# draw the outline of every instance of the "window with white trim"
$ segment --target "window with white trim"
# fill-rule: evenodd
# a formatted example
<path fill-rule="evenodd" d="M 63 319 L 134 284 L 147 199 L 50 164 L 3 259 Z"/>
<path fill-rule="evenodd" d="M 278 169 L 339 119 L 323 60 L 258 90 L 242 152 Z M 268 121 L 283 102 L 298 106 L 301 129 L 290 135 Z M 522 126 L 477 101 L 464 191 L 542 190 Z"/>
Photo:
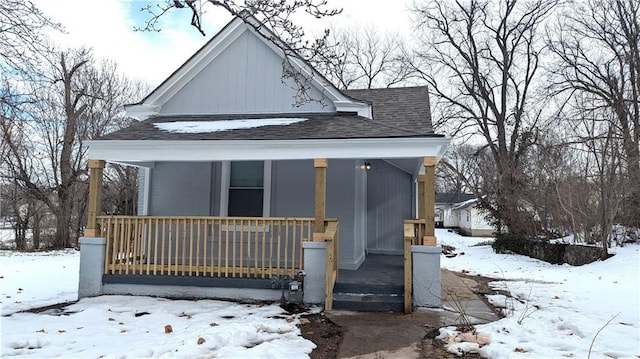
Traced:
<path fill-rule="evenodd" d="M 269 217 L 270 191 L 271 161 L 235 161 L 233 162 L 224 162 L 222 169 L 222 193 L 220 205 L 220 212 L 222 216 L 253 217 Z"/>

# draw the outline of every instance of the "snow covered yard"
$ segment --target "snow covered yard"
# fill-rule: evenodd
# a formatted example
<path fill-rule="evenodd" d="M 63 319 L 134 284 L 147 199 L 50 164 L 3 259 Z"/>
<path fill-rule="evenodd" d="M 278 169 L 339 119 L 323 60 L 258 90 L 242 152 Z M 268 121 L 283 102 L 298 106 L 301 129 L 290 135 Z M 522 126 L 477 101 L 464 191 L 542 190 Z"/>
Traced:
<path fill-rule="evenodd" d="M 63 312 L 53 310 L 37 314 L 29 313 L 20 313 L 3 318 L 2 335 L 2 356 L 65 357 L 95 358 L 100 357 L 136 358 L 149 357 L 212 358 L 306 358 L 316 345 L 301 337 L 297 326 L 299 318 L 287 315 L 278 305 L 261 306 L 210 300 L 187 301 L 145 297 L 113 296 L 102 296 L 96 298 L 84 299 L 65 308 Z"/>
<path fill-rule="evenodd" d="M 576 267 L 565 265 L 555 265 L 518 255 L 494 254 L 490 245 L 472 246 L 489 239 L 464 237 L 439 229 L 436 234 L 440 243 L 450 245 L 465 253 L 452 258 L 442 257 L 442 267 L 455 271 L 463 271 L 497 279 L 490 286 L 511 293 L 511 297 L 502 295 L 494 295 L 489 298 L 493 304 L 504 309 L 507 315 L 504 319 L 476 327 L 478 333 L 488 336 L 490 343 L 480 348 L 474 343 L 454 343 L 455 328 L 441 329 L 441 338 L 448 337 L 453 343 L 448 346 L 451 351 L 476 351 L 489 358 L 567 358 L 587 358 L 591 349 L 591 358 L 640 358 L 640 245 L 632 244 L 622 247 L 613 247 L 610 252 L 617 254 L 610 259 Z"/>
<path fill-rule="evenodd" d="M 1 312 L 3 316 L 22 310 L 77 300 L 79 265 L 79 251 L 68 249 L 70 250 L 39 252 L 17 252 L 4 250 L 0 250 L 0 300 Z"/>
<path fill-rule="evenodd" d="M 296 325 L 300 318 L 288 315 L 277 305 L 258 306 L 211 300 L 188 301 L 143 297 L 112 296 L 84 299 L 63 309 L 39 313 L 15 313 L 21 310 L 77 299 L 78 251 L 65 251 L 34 253 L 17 253 L 0 250 L 0 287 L 2 311 L 0 356 L 41 357 L 190 357 L 247 358 L 306 358 L 316 345 L 301 337 Z M 508 316 L 496 322 L 477 326 L 477 332 L 488 337 L 490 343 L 481 347 L 474 343 L 451 343 L 449 350 L 476 351 L 489 358 L 587 358 L 591 349 L 591 358 L 637 358 L 640 354 L 640 245 L 612 248 L 616 255 L 608 260 L 578 267 L 554 265 L 522 256 L 494 254 L 489 245 L 472 246 L 491 239 L 464 237 L 439 229 L 436 234 L 440 242 L 458 248 L 456 258 L 442 257 L 442 268 L 497 278 L 492 287 L 510 292 L 512 296 L 494 295 L 489 298 L 496 306 L 503 307 Z M 454 328 L 443 328 L 440 336 L 455 338 Z M 171 325 L 170 333 L 165 332 L 165 325 Z"/>
<path fill-rule="evenodd" d="M 228 358 L 306 358 L 316 345 L 301 337 L 298 327 L 299 317 L 286 314 L 278 305 L 253 305 L 211 300 L 188 301 L 146 297 L 108 296 L 84 299 L 61 310 L 54 309 L 40 313 L 16 313 L 21 310 L 77 300 L 79 253 L 71 250 L 36 253 L 23 253 L 0 251 L 0 285 L 2 312 L 0 357 L 62 357 L 95 358 L 103 356 L 125 358 L 156 357 L 173 357 L 188 358 L 205 357 Z"/>

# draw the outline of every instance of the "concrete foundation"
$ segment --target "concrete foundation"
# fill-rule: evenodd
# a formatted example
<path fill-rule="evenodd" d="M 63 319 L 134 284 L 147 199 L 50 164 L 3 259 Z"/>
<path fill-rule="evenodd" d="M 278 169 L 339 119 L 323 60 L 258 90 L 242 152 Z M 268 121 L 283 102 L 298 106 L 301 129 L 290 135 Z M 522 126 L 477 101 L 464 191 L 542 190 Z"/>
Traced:
<path fill-rule="evenodd" d="M 102 295 L 102 276 L 104 272 L 105 251 L 106 243 L 106 238 L 98 237 L 82 237 L 79 239 L 80 249 L 80 266 L 79 275 L 78 298 L 91 297 Z"/>
<path fill-rule="evenodd" d="M 324 303 L 325 299 L 326 271 L 326 260 L 327 242 L 303 242 L 304 258 L 304 266 L 306 275 L 304 279 L 304 291 L 303 302 L 311 304 L 317 304 Z"/>
<path fill-rule="evenodd" d="M 180 298 L 191 299 L 196 298 L 221 299 L 254 301 L 276 301 L 281 299 L 282 293 L 281 289 L 263 289 L 241 288 L 200 287 L 190 286 L 155 285 L 116 284 L 105 284 L 102 294 L 109 295 L 122 295 L 153 296 L 171 298 Z M 285 291 L 285 297 L 288 292 Z"/>
<path fill-rule="evenodd" d="M 441 282 L 440 259 L 442 251 L 441 246 L 411 246 L 412 253 L 413 277 L 413 305 L 415 308 L 424 307 L 432 308 L 437 307 L 441 307 L 442 303 L 441 296 Z"/>

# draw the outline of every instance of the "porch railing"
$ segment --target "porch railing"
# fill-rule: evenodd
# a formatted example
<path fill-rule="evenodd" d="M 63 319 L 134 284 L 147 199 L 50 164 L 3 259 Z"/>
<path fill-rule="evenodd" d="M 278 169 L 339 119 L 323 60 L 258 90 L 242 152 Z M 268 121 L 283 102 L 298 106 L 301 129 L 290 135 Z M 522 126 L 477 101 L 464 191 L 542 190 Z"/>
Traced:
<path fill-rule="evenodd" d="M 104 274 L 126 274 L 173 276 L 200 276 L 246 278 L 271 278 L 275 276 L 287 275 L 294 277 L 303 267 L 302 241 L 313 240 L 314 218 L 253 218 L 231 217 L 179 217 L 157 216 L 98 216 L 98 221 L 103 236 L 107 237 Z"/>
<path fill-rule="evenodd" d="M 404 220 L 404 247 L 403 251 L 404 263 L 404 309 L 405 313 L 411 313 L 412 309 L 412 258 L 411 245 L 433 245 L 437 244 L 430 240 L 436 237 L 426 237 L 426 224 L 424 219 L 415 219 L 413 220 Z"/>
<path fill-rule="evenodd" d="M 333 292 L 334 286 L 337 280 L 338 272 L 338 234 L 339 232 L 338 221 L 329 221 L 326 226 L 324 234 L 324 240 L 327 244 L 326 251 L 326 273 L 325 277 L 326 281 L 325 286 L 325 310 L 329 311 L 332 310 Z"/>

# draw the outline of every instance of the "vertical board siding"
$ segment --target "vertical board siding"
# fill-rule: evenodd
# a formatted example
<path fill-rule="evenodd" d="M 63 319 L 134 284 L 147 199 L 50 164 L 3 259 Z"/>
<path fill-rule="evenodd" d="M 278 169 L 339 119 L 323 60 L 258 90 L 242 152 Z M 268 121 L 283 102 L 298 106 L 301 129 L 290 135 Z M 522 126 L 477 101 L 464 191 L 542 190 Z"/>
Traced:
<path fill-rule="evenodd" d="M 357 241 L 364 241 L 364 238 L 355 237 L 356 190 L 355 177 L 355 171 L 361 171 L 357 166 L 355 160 L 347 159 L 342 160 L 329 160 L 326 175 L 326 218 L 338 218 L 340 222 L 339 231 L 340 238 L 338 263 L 342 269 L 357 269 L 357 267 L 364 259 L 364 245 L 359 245 Z"/>
<path fill-rule="evenodd" d="M 182 215 L 186 216 L 211 215 L 211 205 L 210 200 L 213 180 L 212 175 L 212 163 L 208 162 L 158 162 L 153 169 L 149 205 L 150 205 L 149 214 L 154 215 Z"/>
<path fill-rule="evenodd" d="M 407 218 L 411 218 L 411 209 L 413 205 L 411 190 L 413 183 L 411 175 L 381 160 L 371 161 L 371 168 L 368 172 L 367 181 L 367 201 L 368 213 L 367 224 L 368 228 L 367 247 L 369 251 L 393 252 L 402 253 L 403 249 L 403 221 Z"/>
<path fill-rule="evenodd" d="M 146 183 L 145 180 L 147 170 L 144 168 L 140 168 L 138 171 L 138 183 L 137 206 L 137 212 L 135 213 L 142 214 L 149 210 L 145 206 L 145 191 L 148 189 L 144 187 Z"/>
<path fill-rule="evenodd" d="M 281 217 L 297 216 L 310 217 L 314 217 L 314 206 L 315 174 L 313 164 L 313 160 L 292 160 L 290 161 L 272 161 L 271 213 L 272 216 Z"/>
<path fill-rule="evenodd" d="M 307 93 L 316 101 L 308 101 L 295 107 L 296 88 L 294 84 L 283 83 L 282 79 L 283 63 L 280 57 L 251 31 L 246 31 L 232 43 L 199 73 L 162 106 L 161 114 L 222 114 L 296 112 L 332 112 L 336 109 L 330 101 L 318 102 L 323 99 L 322 92 L 313 86 Z"/>

